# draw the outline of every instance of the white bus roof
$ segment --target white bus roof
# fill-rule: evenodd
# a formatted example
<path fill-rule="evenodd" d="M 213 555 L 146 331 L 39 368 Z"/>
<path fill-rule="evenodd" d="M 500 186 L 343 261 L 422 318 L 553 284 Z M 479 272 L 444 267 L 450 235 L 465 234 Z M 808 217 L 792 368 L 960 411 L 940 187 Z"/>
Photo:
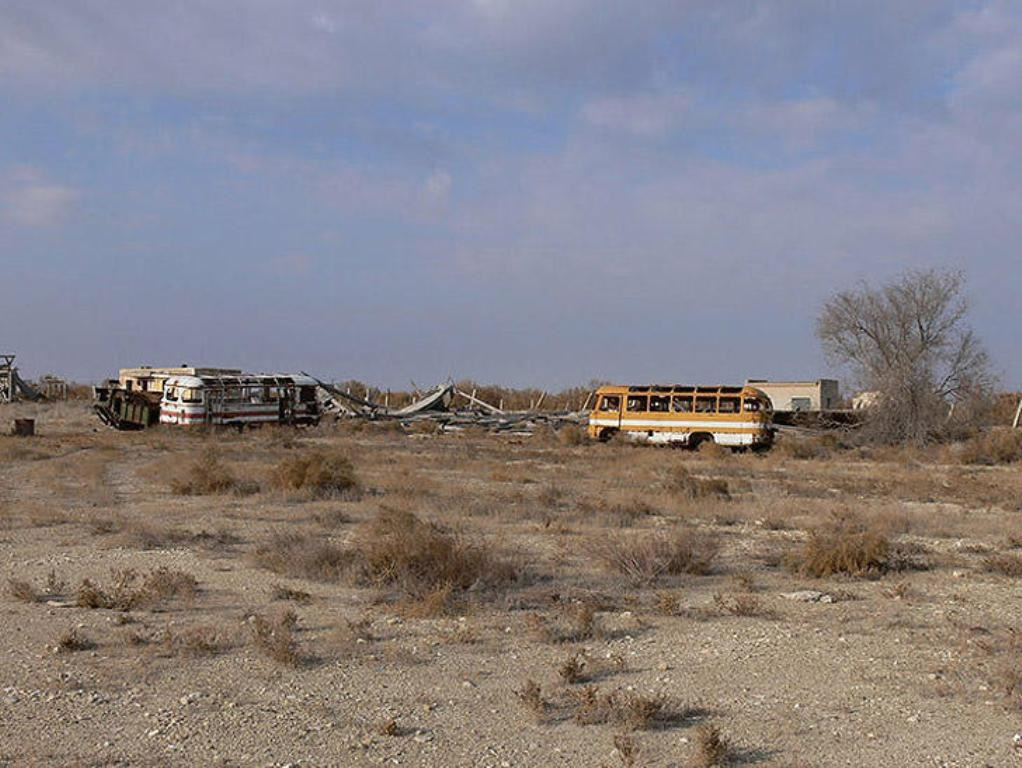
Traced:
<path fill-rule="evenodd" d="M 271 374 L 245 374 L 226 376 L 201 376 L 182 375 L 170 377 L 166 380 L 165 385 L 189 388 L 201 388 L 209 386 L 261 386 L 292 383 L 297 386 L 315 386 L 319 383 L 314 378 L 302 374 L 275 373 Z"/>

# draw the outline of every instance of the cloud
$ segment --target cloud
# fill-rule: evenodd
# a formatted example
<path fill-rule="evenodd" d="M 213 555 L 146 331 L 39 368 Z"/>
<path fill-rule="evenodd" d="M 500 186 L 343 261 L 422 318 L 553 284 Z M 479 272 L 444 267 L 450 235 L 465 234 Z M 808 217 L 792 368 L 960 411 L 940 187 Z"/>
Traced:
<path fill-rule="evenodd" d="M 596 99 L 583 105 L 581 112 L 583 119 L 594 127 L 645 138 L 659 138 L 678 128 L 691 103 L 690 95 L 682 92 L 659 94 L 643 94 Z"/>
<path fill-rule="evenodd" d="M 35 228 L 49 227 L 58 224 L 65 218 L 80 195 L 79 191 L 72 187 L 48 181 L 38 169 L 27 166 L 23 166 L 10 171 L 0 179 L 0 211 L 5 219 L 19 226 Z"/>

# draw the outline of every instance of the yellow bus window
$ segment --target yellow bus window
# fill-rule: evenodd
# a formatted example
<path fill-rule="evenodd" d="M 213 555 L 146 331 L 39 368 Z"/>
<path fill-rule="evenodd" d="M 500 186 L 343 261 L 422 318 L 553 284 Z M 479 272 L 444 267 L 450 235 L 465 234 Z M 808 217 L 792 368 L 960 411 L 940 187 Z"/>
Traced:
<path fill-rule="evenodd" d="M 716 409 L 716 397 L 696 397 L 695 402 L 695 412 L 700 413 L 713 413 Z"/>
<path fill-rule="evenodd" d="M 690 413 L 693 409 L 692 396 L 674 396 L 672 399 L 672 411 L 678 413 Z"/>
<path fill-rule="evenodd" d="M 629 396 L 627 400 L 627 410 L 630 412 L 641 412 L 647 410 L 647 396 Z"/>
<path fill-rule="evenodd" d="M 759 412 L 761 409 L 761 405 L 758 399 L 752 398 L 746 398 L 744 402 L 744 410 L 747 412 Z"/>
<path fill-rule="evenodd" d="M 740 399 L 736 397 L 721 397 L 719 400 L 719 407 L 718 409 L 720 413 L 738 413 L 740 409 Z"/>
<path fill-rule="evenodd" d="M 649 402 L 649 410 L 652 412 L 668 412 L 669 406 L 670 398 L 666 396 L 651 396 Z"/>
<path fill-rule="evenodd" d="M 601 400 L 600 411 L 615 412 L 620 410 L 620 397 L 616 396 L 603 396 Z"/>

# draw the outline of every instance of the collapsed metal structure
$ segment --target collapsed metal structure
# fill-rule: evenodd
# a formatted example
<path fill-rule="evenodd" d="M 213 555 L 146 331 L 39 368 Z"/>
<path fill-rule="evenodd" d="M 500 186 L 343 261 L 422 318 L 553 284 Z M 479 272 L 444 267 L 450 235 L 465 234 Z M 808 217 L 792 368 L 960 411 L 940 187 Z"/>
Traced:
<path fill-rule="evenodd" d="M 20 377 L 17 369 L 14 365 L 15 354 L 0 354 L 0 404 L 8 404 L 20 399 L 36 401 L 42 399 L 43 395 Z"/>
<path fill-rule="evenodd" d="M 357 396 L 332 384 L 315 379 L 325 395 L 323 403 L 325 409 L 334 413 L 338 419 L 359 419 L 373 421 L 395 421 L 407 426 L 423 422 L 436 424 L 439 430 L 455 430 L 476 426 L 497 432 L 530 432 L 542 425 L 556 429 L 568 424 L 583 425 L 587 422 L 589 397 L 578 411 L 538 411 L 542 398 L 529 411 L 508 411 L 481 400 L 475 394 L 461 390 L 452 382 L 441 384 L 406 406 L 395 408 Z"/>

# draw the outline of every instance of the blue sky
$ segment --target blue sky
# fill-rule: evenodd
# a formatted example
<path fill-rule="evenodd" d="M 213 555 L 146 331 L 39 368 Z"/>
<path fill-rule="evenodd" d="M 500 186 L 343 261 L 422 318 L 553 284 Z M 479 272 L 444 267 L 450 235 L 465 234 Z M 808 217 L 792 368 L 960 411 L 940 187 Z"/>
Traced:
<path fill-rule="evenodd" d="M 1017 343 L 1022 186 L 1022 7 L 1008 2 L 719 3 L 502 0 L 380 3 L 264 0 L 148 2 L 9 0 L 0 6 L 0 261 L 5 305 L 0 347 L 17 353 L 24 372 L 96 380 L 125 365 L 187 362 L 309 372 L 397 387 L 455 377 L 553 388 L 598 379 L 718 382 L 755 377 L 815 377 L 836 372 L 819 353 L 812 324 L 825 296 L 860 279 L 883 280 L 907 269 L 934 266 L 965 270 L 973 303 L 972 319 L 1009 387 L 1022 387 L 1022 357 Z"/>

